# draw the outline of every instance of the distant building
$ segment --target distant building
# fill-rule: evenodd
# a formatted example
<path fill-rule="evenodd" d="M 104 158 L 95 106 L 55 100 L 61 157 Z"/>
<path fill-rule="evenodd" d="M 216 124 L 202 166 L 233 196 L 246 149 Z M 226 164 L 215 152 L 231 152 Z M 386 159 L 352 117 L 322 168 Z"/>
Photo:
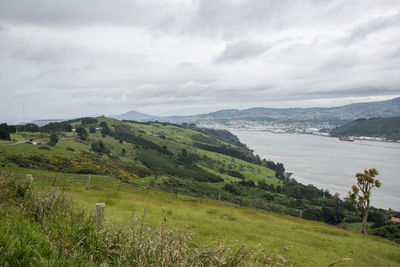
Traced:
<path fill-rule="evenodd" d="M 396 217 L 392 217 L 390 220 L 393 222 L 398 223 L 400 223 L 400 219 Z"/>
<path fill-rule="evenodd" d="M 305 133 L 311 134 L 315 132 L 319 132 L 319 129 L 318 128 L 314 128 L 310 127 L 312 128 L 307 128 L 305 131 Z"/>

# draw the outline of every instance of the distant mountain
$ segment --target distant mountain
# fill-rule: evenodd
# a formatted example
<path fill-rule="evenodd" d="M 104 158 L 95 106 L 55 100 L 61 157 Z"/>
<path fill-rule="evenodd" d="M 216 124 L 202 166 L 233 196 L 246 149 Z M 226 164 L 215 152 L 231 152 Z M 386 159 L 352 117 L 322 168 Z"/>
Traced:
<path fill-rule="evenodd" d="M 181 116 L 157 118 L 158 120 L 179 123 L 214 124 L 219 124 L 227 126 L 235 125 L 239 122 L 266 123 L 273 123 L 294 124 L 298 123 L 306 125 L 311 125 L 315 124 L 333 127 L 341 126 L 359 118 L 378 117 L 389 117 L 400 116 L 400 97 L 385 101 L 361 103 L 350 104 L 343 106 L 327 108 L 285 108 L 281 109 L 273 108 L 264 108 L 260 107 L 243 110 L 234 109 L 222 110 L 216 112 L 191 116 Z"/>
<path fill-rule="evenodd" d="M 119 115 L 112 115 L 108 117 L 114 118 L 120 120 L 124 120 L 143 121 L 148 121 L 156 119 L 157 117 L 143 113 L 132 110 L 132 111 L 127 112 Z"/>
<path fill-rule="evenodd" d="M 330 135 L 337 136 L 363 136 L 380 137 L 384 137 L 390 140 L 400 140 L 400 117 L 393 117 L 391 118 L 378 118 L 362 119 L 358 119 L 350 123 L 338 128 L 332 130 Z"/>

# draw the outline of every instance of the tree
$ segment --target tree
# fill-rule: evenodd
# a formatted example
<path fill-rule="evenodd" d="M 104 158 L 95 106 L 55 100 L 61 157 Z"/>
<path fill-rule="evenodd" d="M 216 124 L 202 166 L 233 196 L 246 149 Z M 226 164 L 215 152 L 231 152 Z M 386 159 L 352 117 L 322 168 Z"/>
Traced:
<path fill-rule="evenodd" d="M 351 191 L 349 191 L 349 196 L 352 203 L 358 207 L 362 214 L 363 218 L 362 224 L 361 233 L 367 234 L 366 227 L 367 220 L 370 207 L 370 202 L 371 190 L 375 187 L 379 188 L 381 185 L 380 181 L 374 178 L 378 175 L 378 171 L 374 168 L 368 169 L 370 170 L 365 169 L 363 173 L 357 173 L 356 175 L 357 181 L 357 185 L 353 185 Z"/>
<path fill-rule="evenodd" d="M 0 139 L 6 140 L 10 140 L 10 130 L 9 126 L 5 123 L 1 123 L 3 124 L 0 124 Z"/>
<path fill-rule="evenodd" d="M 92 133 L 96 133 L 96 128 L 94 126 L 90 126 L 89 128 L 89 132 Z"/>
<path fill-rule="evenodd" d="M 106 154 L 110 153 L 109 152 L 109 151 L 103 141 L 104 140 L 99 140 L 99 141 L 92 143 L 91 146 L 92 151 L 97 152 L 101 154 L 105 153 Z"/>
<path fill-rule="evenodd" d="M 258 187 L 263 190 L 267 190 L 268 186 L 266 182 L 264 181 L 266 180 L 260 180 L 258 183 Z"/>
<path fill-rule="evenodd" d="M 18 130 L 18 132 L 39 132 L 40 130 L 39 126 L 35 124 L 31 123 L 27 123 L 29 124 L 20 125 L 16 125 L 16 130 Z"/>
<path fill-rule="evenodd" d="M 72 128 L 71 124 L 64 122 L 53 122 L 40 127 L 40 131 L 42 132 L 55 133 L 59 133 L 64 131 L 67 132 L 72 132 Z"/>
<path fill-rule="evenodd" d="M 86 118 L 82 118 L 81 122 L 83 126 L 84 125 L 93 124 L 98 123 L 98 120 L 94 118 L 89 117 L 84 117 Z"/>
<path fill-rule="evenodd" d="M 85 128 L 83 127 L 78 127 L 76 130 L 76 132 L 78 136 L 78 138 L 82 140 L 86 140 L 88 136 L 88 134 Z"/>
<path fill-rule="evenodd" d="M 55 146 L 58 141 L 59 140 L 57 135 L 54 133 L 53 132 L 50 136 L 49 144 L 52 146 Z"/>
<path fill-rule="evenodd" d="M 101 133 L 103 138 L 107 135 L 109 135 L 110 134 L 110 130 L 108 126 L 107 125 L 106 123 L 105 125 L 101 126 Z"/>

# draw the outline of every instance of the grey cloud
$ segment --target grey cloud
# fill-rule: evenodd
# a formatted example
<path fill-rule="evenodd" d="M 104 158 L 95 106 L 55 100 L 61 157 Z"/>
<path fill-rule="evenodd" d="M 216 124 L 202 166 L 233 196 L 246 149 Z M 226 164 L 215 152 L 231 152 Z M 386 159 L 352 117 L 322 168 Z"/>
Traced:
<path fill-rule="evenodd" d="M 17 48 L 13 53 L 13 57 L 18 60 L 24 60 L 32 62 L 36 64 L 44 64 L 49 63 L 54 64 L 58 64 L 74 57 L 78 57 L 81 51 L 80 51 L 71 47 L 46 47 L 44 48 Z"/>
<path fill-rule="evenodd" d="M 232 43 L 226 45 L 223 51 L 221 51 L 219 55 L 215 56 L 213 60 L 214 63 L 232 63 L 238 61 L 245 60 L 243 59 L 253 58 L 263 54 L 269 50 L 271 46 L 268 44 L 261 44 L 249 41 L 240 41 Z"/>
<path fill-rule="evenodd" d="M 194 66 L 194 64 L 190 62 L 182 62 L 178 64 L 176 68 L 177 71 L 185 71 L 192 70 Z"/>
<path fill-rule="evenodd" d="M 395 58 L 399 58 L 400 56 L 400 47 L 399 47 L 395 48 L 395 49 L 391 51 L 386 54 L 386 58 L 390 59 Z"/>
<path fill-rule="evenodd" d="M 316 68 L 317 71 L 335 71 L 346 70 L 346 69 L 356 65 L 358 61 L 359 55 L 357 51 L 346 51 L 342 53 L 336 53 L 332 55 L 327 59 L 325 60 L 319 65 Z"/>
<path fill-rule="evenodd" d="M 326 91 L 318 90 L 310 92 L 304 93 L 294 93 L 291 97 L 302 100 L 320 98 L 340 98 L 351 97 L 374 96 L 380 96 L 384 95 L 389 96 L 396 96 L 400 94 L 400 87 L 370 87 L 366 86 L 364 87 L 355 87 L 330 91 Z"/>
<path fill-rule="evenodd" d="M 108 0 L 89 0 L 83 1 L 75 0 L 63 1 L 41 0 L 34 1 L 26 0 L 18 0 L 16 1 L 0 1 L 0 18 L 11 22 L 20 23 L 50 25 L 56 26 L 60 25 L 99 24 L 116 24 L 137 23 L 143 21 L 147 21 L 153 17 L 151 12 L 145 12 L 152 9 L 156 10 L 157 4 L 153 1 L 148 0 L 136 1 L 116 1 L 111 4 Z"/>
<path fill-rule="evenodd" d="M 371 19 L 369 11 L 374 10 L 375 14 L 400 14 L 400 4 L 376 0 L 327 1 L 313 0 L 298 1 L 288 0 L 221 0 L 167 1 L 145 0 L 136 1 L 78 0 L 12 0 L 0 2 L 0 120 L 19 114 L 22 102 L 29 106 L 29 113 L 34 118 L 82 116 L 86 114 L 114 114 L 138 107 L 149 113 L 162 107 L 163 115 L 171 115 L 176 111 L 185 112 L 195 106 L 199 110 L 238 107 L 262 106 L 266 103 L 283 103 L 288 99 L 301 104 L 310 99 L 326 99 L 400 94 L 398 69 L 400 65 L 398 47 L 400 36 L 397 15 Z M 368 22 L 358 26 L 359 20 Z M 372 40 L 372 33 L 380 37 Z"/>
<path fill-rule="evenodd" d="M 313 23 L 312 18 L 323 19 L 333 12 L 329 12 L 339 6 L 333 1 L 326 1 L 322 2 L 313 0 L 299 1 L 282 0 L 278 1 L 272 0 L 248 0 L 240 1 L 222 0 L 218 1 L 212 0 L 198 0 L 183 2 L 149 0 L 115 1 L 110 4 L 110 0 L 87 0 L 83 1 L 77 0 L 61 1 L 45 0 L 18 0 L 14 1 L 0 1 L 0 20 L 31 25 L 42 25 L 52 27 L 61 26 L 113 25 L 142 27 L 154 33 L 182 35 L 198 35 L 208 38 L 234 39 L 238 36 L 247 36 L 251 33 L 277 29 L 282 30 L 295 27 L 299 25 Z"/>
<path fill-rule="evenodd" d="M 282 0 L 278 1 L 272 0 L 250 0 L 238 1 L 222 0 L 218 1 L 212 0 L 198 0 L 195 13 L 186 30 L 190 33 L 202 34 L 209 37 L 232 40 L 240 36 L 246 37 L 255 32 L 266 32 L 270 30 L 284 30 L 297 27 L 299 25 L 310 23 L 314 17 L 322 20 L 326 18 L 332 8 L 336 8 L 334 1 L 320 1 L 310 0 L 300 1 Z"/>
<path fill-rule="evenodd" d="M 370 35 L 377 32 L 388 29 L 392 27 L 400 27 L 400 13 L 396 14 L 391 16 L 385 17 L 381 17 L 375 18 L 368 22 L 357 26 L 352 29 L 347 35 L 344 39 L 344 43 L 348 44 L 360 41 L 366 38 Z"/>

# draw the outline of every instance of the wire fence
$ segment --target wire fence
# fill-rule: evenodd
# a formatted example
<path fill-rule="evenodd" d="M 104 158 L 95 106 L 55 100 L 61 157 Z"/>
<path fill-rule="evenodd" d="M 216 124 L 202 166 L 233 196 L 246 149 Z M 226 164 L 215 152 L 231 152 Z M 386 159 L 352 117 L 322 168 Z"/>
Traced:
<path fill-rule="evenodd" d="M 14 172 L 8 172 L 0 171 L 7 176 L 24 177 L 28 175 L 32 175 L 33 179 L 33 183 L 42 186 L 66 187 L 71 186 L 77 187 L 82 186 L 85 190 L 94 189 L 107 189 L 111 191 L 121 191 L 119 190 L 134 192 L 145 189 L 150 190 L 152 189 L 147 185 L 139 185 L 135 183 L 126 183 L 119 179 L 112 177 L 98 177 L 95 175 L 80 176 L 64 174 L 60 175 L 57 174 L 53 175 L 37 175 L 28 173 Z"/>
<path fill-rule="evenodd" d="M 61 174 L 47 175 L 37 175 L 33 174 L 33 183 L 42 186 L 47 186 L 60 187 L 61 190 L 68 190 L 68 187 L 80 187 L 85 190 L 105 190 L 113 192 L 121 192 L 119 191 L 134 193 L 164 193 L 166 197 L 178 199 L 185 201 L 208 203 L 212 202 L 220 204 L 221 202 L 228 206 L 246 207 L 286 214 L 297 217 L 301 216 L 300 211 L 295 209 L 282 206 L 278 204 L 257 200 L 247 199 L 243 197 L 239 197 L 228 199 L 220 199 L 220 196 L 212 196 L 204 194 L 197 195 L 193 195 L 188 192 L 181 192 L 177 190 L 169 190 L 170 188 L 159 186 L 155 186 L 150 183 L 144 184 L 140 184 L 132 182 L 128 183 L 116 178 L 112 177 L 92 175 L 83 176 L 83 175 L 60 173 Z M 12 172 L 5 172 L 0 170 L 3 174 L 24 177 L 30 173 Z"/>
<path fill-rule="evenodd" d="M 183 200 L 197 201 L 202 203 L 210 199 L 205 196 L 193 196 L 180 193 L 167 191 L 157 186 L 152 185 L 150 182 L 145 184 L 140 184 L 133 182 L 125 182 L 117 178 L 104 176 L 100 177 L 96 175 L 90 174 L 86 176 L 80 175 L 63 173 L 51 175 L 37 175 L 29 173 L 2 171 L 0 169 L 0 174 L 7 176 L 11 176 L 25 178 L 29 175 L 32 175 L 33 183 L 39 186 L 47 186 L 60 187 L 61 190 L 69 190 L 66 188 L 71 187 L 80 188 L 84 190 L 104 190 L 117 192 L 144 193 L 164 193 L 166 197 L 177 199 Z"/>

